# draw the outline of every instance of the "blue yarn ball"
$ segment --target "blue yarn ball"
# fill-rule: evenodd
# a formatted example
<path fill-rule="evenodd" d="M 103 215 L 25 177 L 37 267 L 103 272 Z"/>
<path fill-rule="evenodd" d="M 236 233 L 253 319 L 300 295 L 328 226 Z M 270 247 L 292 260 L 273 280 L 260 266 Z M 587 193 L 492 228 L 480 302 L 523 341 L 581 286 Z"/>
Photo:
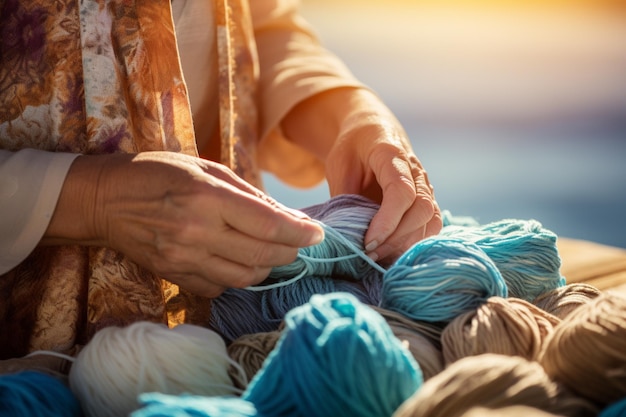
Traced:
<path fill-rule="evenodd" d="M 370 417 L 391 416 L 400 404 L 420 388 L 423 382 L 423 376 L 418 364 L 408 350 L 395 336 L 384 318 L 370 307 L 358 301 L 353 295 L 346 293 L 333 293 L 324 295 L 314 295 L 308 303 L 290 311 L 285 318 L 285 327 L 279 341 L 245 391 L 242 398 L 253 403 L 261 414 L 278 417 L 317 416 Z"/>
<path fill-rule="evenodd" d="M 286 286 L 275 287 L 261 292 L 251 291 L 244 289 L 228 289 L 219 297 L 213 300 L 208 327 L 217 332 L 229 343 L 244 335 L 249 334 L 267 332 L 277 330 L 289 311 L 308 302 L 312 295 L 336 292 L 346 292 L 352 294 L 360 301 L 366 304 L 377 305 L 380 299 L 381 275 L 377 271 L 366 275 L 362 281 L 336 279 L 312 276 L 304 277 Z"/>
<path fill-rule="evenodd" d="M 441 236 L 451 237 L 473 243 L 480 247 L 493 261 L 500 271 L 509 289 L 509 296 L 523 299 L 530 302 L 539 296 L 551 290 L 564 286 L 566 282 L 560 273 L 561 262 L 556 244 L 557 235 L 546 229 L 536 220 L 505 219 L 477 227 L 453 226 L 444 227 L 440 233 Z"/>
<path fill-rule="evenodd" d="M 143 404 L 142 408 L 131 413 L 130 417 L 261 417 L 256 410 L 254 404 L 239 398 L 231 397 L 221 397 L 217 396 L 209 397 L 190 395 L 169 395 L 158 393 L 145 393 L 139 395 L 139 402 Z"/>
<path fill-rule="evenodd" d="M 606 407 L 599 413 L 598 417 L 626 417 L 626 397 L 622 399 L 611 404 Z"/>
<path fill-rule="evenodd" d="M 377 213 L 379 205 L 361 196 L 348 194 L 334 197 L 322 204 L 310 207 L 302 210 L 321 223 L 326 232 L 324 241 L 316 245 L 300 248 L 298 258 L 290 264 L 273 268 L 265 284 L 292 278 L 299 275 L 308 276 L 360 279 L 372 269 L 372 262 L 363 256 L 355 256 L 357 252 L 363 253 L 364 249 L 364 237 L 373 216 Z"/>
<path fill-rule="evenodd" d="M 416 243 L 399 258 L 388 270 L 384 276 L 380 306 L 415 320 L 446 323 L 463 313 L 474 310 L 492 296 L 507 297 L 507 286 L 494 262 L 477 245 L 458 239 L 434 236 Z"/>
<path fill-rule="evenodd" d="M 39 416 L 44 417 L 64 417 L 81 416 L 82 412 L 79 401 L 62 381 L 50 375 L 33 371 L 24 371 L 18 373 L 0 376 L 0 416 L 7 417 Z"/>

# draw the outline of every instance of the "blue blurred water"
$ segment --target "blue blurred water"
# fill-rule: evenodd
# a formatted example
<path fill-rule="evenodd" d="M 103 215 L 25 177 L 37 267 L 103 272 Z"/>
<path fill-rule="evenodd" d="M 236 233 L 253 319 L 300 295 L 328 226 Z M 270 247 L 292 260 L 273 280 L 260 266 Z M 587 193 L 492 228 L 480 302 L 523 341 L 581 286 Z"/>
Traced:
<path fill-rule="evenodd" d="M 535 219 L 560 236 L 585 239 L 626 248 L 626 25 L 609 15 L 603 17 L 563 13 L 525 14 L 462 9 L 408 7 L 405 3 L 367 2 L 357 10 L 352 2 L 308 0 L 303 2 L 307 18 L 313 23 L 325 45 L 342 58 L 358 78 L 375 89 L 403 123 L 418 155 L 429 173 L 440 207 L 455 214 L 472 216 L 482 223 L 508 218 Z M 292 207 L 304 207 L 330 198 L 325 183 L 308 191 L 292 189 L 265 175 L 266 188 L 275 198 Z"/>
<path fill-rule="evenodd" d="M 508 218 L 535 219 L 560 236 L 583 239 L 626 248 L 626 130 L 573 132 L 568 130 L 540 129 L 531 132 L 506 130 L 425 128 L 406 120 L 405 126 L 436 190 L 436 197 L 441 208 L 450 210 L 454 214 L 472 216 L 482 223 Z M 265 179 L 267 189 L 278 200 L 292 207 L 302 208 L 330 198 L 325 183 L 308 191 L 289 188 L 269 175 Z"/>

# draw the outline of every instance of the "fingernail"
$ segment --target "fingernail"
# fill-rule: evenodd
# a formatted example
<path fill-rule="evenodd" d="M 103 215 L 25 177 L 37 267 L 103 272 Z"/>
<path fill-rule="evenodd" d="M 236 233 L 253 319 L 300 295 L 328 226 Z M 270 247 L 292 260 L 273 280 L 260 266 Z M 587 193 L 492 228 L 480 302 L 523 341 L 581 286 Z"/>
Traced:
<path fill-rule="evenodd" d="M 311 243 L 314 244 L 318 244 L 322 242 L 324 240 L 325 236 L 324 230 L 320 228 L 318 231 L 316 231 L 314 235 Z"/>
<path fill-rule="evenodd" d="M 377 261 L 379 257 L 377 253 L 375 252 L 370 252 L 372 253 L 367 253 L 367 255 L 371 260 L 375 262 Z"/>
<path fill-rule="evenodd" d="M 374 250 L 378 247 L 378 242 L 375 240 L 374 240 L 370 242 L 365 246 L 365 251 L 368 252 L 370 252 Z"/>

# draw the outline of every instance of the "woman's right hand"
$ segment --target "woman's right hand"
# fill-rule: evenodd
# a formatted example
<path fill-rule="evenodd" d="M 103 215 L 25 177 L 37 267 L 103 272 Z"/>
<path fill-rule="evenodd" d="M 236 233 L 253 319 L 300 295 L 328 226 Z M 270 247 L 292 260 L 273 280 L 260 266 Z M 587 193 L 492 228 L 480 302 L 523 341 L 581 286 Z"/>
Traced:
<path fill-rule="evenodd" d="M 238 177 L 230 170 L 222 165 L 202 159 L 171 152 L 147 152 L 136 154 L 87 155 L 76 158 L 67 176 L 54 214 L 43 240 L 42 244 L 76 244 L 106 246 L 121 252 L 140 265 L 194 293 L 213 298 L 229 287 L 245 287 L 264 281 L 272 267 L 290 263 L 296 258 L 298 248 L 319 243 L 323 238 L 323 229 L 300 212 L 286 208 Z"/>

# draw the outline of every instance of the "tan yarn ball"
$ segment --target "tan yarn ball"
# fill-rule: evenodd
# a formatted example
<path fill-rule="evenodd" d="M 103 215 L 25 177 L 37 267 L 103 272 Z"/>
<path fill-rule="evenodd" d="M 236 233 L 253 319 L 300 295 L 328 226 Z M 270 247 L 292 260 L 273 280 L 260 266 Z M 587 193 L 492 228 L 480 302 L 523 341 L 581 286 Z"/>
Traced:
<path fill-rule="evenodd" d="M 478 406 L 473 408 L 462 414 L 462 417 L 561 417 L 554 414 L 550 413 L 528 406 L 511 406 L 491 409 L 484 407 Z"/>
<path fill-rule="evenodd" d="M 269 354 L 274 348 L 283 331 L 277 330 L 278 331 L 256 333 L 252 334 L 244 335 L 233 341 L 227 348 L 228 355 L 243 368 L 248 381 L 242 381 L 241 378 L 237 378 L 237 373 L 235 368 L 231 368 L 232 372 L 231 377 L 236 383 L 238 387 L 244 389 L 254 376 L 261 368 L 265 360 Z"/>
<path fill-rule="evenodd" d="M 546 342 L 544 350 L 540 356 L 539 361 L 551 377 L 565 384 L 577 393 L 602 405 L 606 405 L 626 397 L 626 297 L 615 293 L 603 293 L 587 304 L 578 308 L 575 313 L 568 316 L 556 329 Z"/>
<path fill-rule="evenodd" d="M 476 407 L 483 407 L 491 409 L 513 406 L 526 406 L 549 413 L 566 416 L 578 417 L 595 416 L 599 410 L 587 400 L 574 396 L 563 386 L 550 379 L 538 362 L 527 360 L 518 356 L 510 356 L 494 354 L 483 354 L 463 358 L 451 364 L 442 372 L 424 383 L 420 389 L 397 409 L 392 417 L 459 417 Z"/>
<path fill-rule="evenodd" d="M 441 338 L 444 363 L 449 364 L 464 357 L 486 353 L 494 353 L 508 355 L 516 355 L 529 359 L 534 359 L 540 354 L 544 341 L 553 331 L 555 326 L 560 323 L 560 319 L 544 311 L 524 300 L 515 298 L 490 297 L 486 302 L 475 310 L 459 316 L 453 320 L 444 328 Z"/>
<path fill-rule="evenodd" d="M 584 283 L 573 283 L 552 290 L 545 293 L 536 298 L 532 303 L 538 307 L 559 318 L 563 319 L 579 307 L 586 304 L 600 295 L 601 291 L 597 288 L 591 285 Z"/>
<path fill-rule="evenodd" d="M 372 307 L 385 318 L 395 336 L 405 344 L 414 358 L 418 363 L 422 372 L 424 381 L 439 373 L 443 370 L 444 366 L 442 353 L 440 347 L 440 337 L 441 329 L 433 324 L 412 320 L 401 314 L 378 307 Z"/>

